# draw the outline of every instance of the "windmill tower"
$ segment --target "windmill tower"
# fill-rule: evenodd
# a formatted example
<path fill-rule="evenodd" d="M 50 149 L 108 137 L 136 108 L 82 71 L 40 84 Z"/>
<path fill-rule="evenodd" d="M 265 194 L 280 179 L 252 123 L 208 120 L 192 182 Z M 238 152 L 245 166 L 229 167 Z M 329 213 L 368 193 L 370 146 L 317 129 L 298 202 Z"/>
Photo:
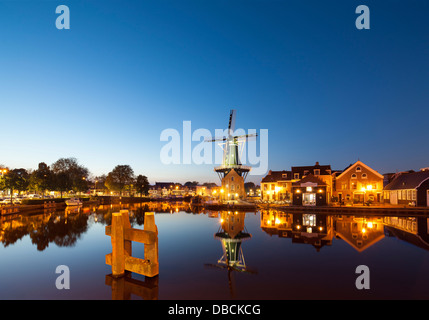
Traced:
<path fill-rule="evenodd" d="M 222 193 L 222 200 L 235 200 L 245 198 L 244 181 L 252 167 L 242 165 L 240 161 L 240 146 L 242 152 L 245 141 L 249 138 L 258 136 L 257 134 L 235 135 L 234 136 L 236 116 L 236 110 L 231 110 L 229 119 L 227 136 L 223 137 L 206 139 L 205 142 L 219 142 L 224 151 L 223 156 L 222 165 L 214 168 L 214 170 L 218 175 L 221 181 L 222 187 L 221 191 Z"/>

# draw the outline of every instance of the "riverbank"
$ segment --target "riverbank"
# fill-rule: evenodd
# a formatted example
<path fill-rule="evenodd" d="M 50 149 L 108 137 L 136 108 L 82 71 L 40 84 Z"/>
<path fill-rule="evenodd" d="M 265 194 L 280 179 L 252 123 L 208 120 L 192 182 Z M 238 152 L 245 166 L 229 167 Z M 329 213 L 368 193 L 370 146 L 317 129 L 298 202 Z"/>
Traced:
<path fill-rule="evenodd" d="M 411 207 L 389 206 L 297 206 L 287 205 L 265 204 L 257 204 L 258 208 L 262 210 L 274 209 L 289 212 L 304 212 L 337 214 L 360 214 L 383 215 L 429 215 L 429 207 Z"/>

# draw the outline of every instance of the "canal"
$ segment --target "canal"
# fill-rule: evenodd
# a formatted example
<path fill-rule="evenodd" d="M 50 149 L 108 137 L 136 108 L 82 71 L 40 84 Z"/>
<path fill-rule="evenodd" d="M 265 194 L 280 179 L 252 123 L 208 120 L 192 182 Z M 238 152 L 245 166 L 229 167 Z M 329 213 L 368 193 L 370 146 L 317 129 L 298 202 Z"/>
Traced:
<path fill-rule="evenodd" d="M 0 299 L 110 299 L 114 298 L 176 300 L 201 299 L 429 299 L 429 220 L 423 216 L 375 216 L 319 214 L 265 210 L 256 212 L 218 211 L 195 212 L 185 204 L 147 203 L 145 204 L 97 206 L 0 217 Z M 132 228 L 143 228 L 145 211 L 154 211 L 159 234 L 159 278 L 150 279 L 134 274 L 126 279 L 124 286 L 117 285 L 111 277 L 111 267 L 105 264 L 105 255 L 112 251 L 110 237 L 105 235 L 105 227 L 111 223 L 112 213 L 122 209 L 129 209 Z M 68 266 L 70 273 L 70 289 L 57 290 L 56 279 L 60 275 L 54 272 L 59 265 Z M 356 289 L 356 268 L 361 265 L 368 266 L 370 289 Z M 143 258 L 143 244 L 133 244 L 133 256 Z"/>

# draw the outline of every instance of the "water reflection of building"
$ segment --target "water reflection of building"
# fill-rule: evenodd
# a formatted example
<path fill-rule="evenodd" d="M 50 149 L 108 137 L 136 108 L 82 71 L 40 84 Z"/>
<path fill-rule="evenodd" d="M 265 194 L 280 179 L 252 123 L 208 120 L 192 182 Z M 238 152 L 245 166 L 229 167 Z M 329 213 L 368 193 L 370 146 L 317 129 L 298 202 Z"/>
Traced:
<path fill-rule="evenodd" d="M 292 232 L 293 233 L 292 240 L 293 243 L 300 243 L 309 244 L 316 248 L 318 252 L 323 246 L 328 245 L 328 246 L 332 245 L 333 233 L 333 222 L 332 216 L 324 214 L 319 214 L 299 213 L 294 215 L 293 219 Z"/>
<path fill-rule="evenodd" d="M 245 212 L 221 211 L 221 224 L 218 231 L 215 235 L 215 238 L 221 241 L 223 251 L 223 255 L 218 261 L 218 263 L 238 269 L 245 270 L 246 266 L 241 245 L 243 241 L 251 238 L 251 234 L 247 232 L 244 224 L 245 216 Z"/>
<path fill-rule="evenodd" d="M 292 214 L 289 214 L 282 211 L 276 210 L 261 210 L 261 229 L 272 236 L 273 235 L 277 235 L 280 237 L 291 237 L 293 218 Z"/>
<path fill-rule="evenodd" d="M 346 242 L 360 253 L 384 238 L 384 227 L 382 217 L 347 216 L 338 216 L 334 219 L 336 220 L 335 233 L 336 237 L 340 238 Z"/>
<path fill-rule="evenodd" d="M 216 264 L 205 264 L 205 267 L 227 270 L 228 274 L 228 281 L 231 297 L 235 297 L 235 287 L 233 277 L 233 271 L 249 273 L 253 274 L 257 272 L 248 267 L 245 262 L 242 246 L 242 242 L 251 238 L 252 236 L 247 230 L 244 223 L 246 212 L 220 211 L 220 226 L 217 232 L 215 233 L 214 238 L 221 241 L 223 254 Z"/>
<path fill-rule="evenodd" d="M 333 234 L 333 216 L 322 214 L 297 213 L 291 214 L 277 210 L 261 210 L 261 229 L 271 235 L 276 235 L 285 238 L 291 238 L 293 243 L 309 244 L 315 247 L 318 252 L 323 246 L 332 244 Z"/>
<path fill-rule="evenodd" d="M 384 217 L 383 221 L 385 228 L 385 232 L 386 236 L 394 237 L 412 244 L 421 248 L 429 251 L 429 222 L 427 217 Z"/>

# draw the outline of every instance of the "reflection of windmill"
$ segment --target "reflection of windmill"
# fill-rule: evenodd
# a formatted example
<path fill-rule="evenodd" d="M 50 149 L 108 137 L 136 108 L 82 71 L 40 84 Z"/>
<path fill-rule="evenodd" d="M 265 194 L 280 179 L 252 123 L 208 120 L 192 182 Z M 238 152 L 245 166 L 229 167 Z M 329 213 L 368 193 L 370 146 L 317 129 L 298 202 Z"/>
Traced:
<path fill-rule="evenodd" d="M 221 241 L 223 251 L 223 255 L 217 262 L 217 264 L 205 264 L 206 267 L 228 270 L 228 280 L 231 296 L 234 296 L 234 286 L 232 272 L 234 271 L 244 273 L 256 274 L 257 272 L 247 267 L 244 258 L 243 250 L 241 246 L 243 241 L 251 238 L 252 236 L 247 230 L 244 225 L 245 212 L 237 213 L 239 212 L 233 213 L 224 211 L 221 215 L 221 225 L 218 231 L 214 236 L 217 239 Z"/>
<path fill-rule="evenodd" d="M 239 158 L 239 145 L 243 146 L 247 138 L 252 137 L 256 137 L 258 134 L 249 134 L 234 136 L 236 114 L 236 110 L 231 110 L 229 119 L 228 132 L 226 137 L 211 138 L 204 140 L 207 142 L 213 142 L 220 141 L 224 151 L 223 156 L 222 165 L 214 169 L 218 174 L 220 179 L 225 176 L 233 169 L 241 176 L 245 179 L 248 173 L 251 169 L 250 167 L 242 165 Z M 243 151 L 243 148 L 240 149 Z"/>

